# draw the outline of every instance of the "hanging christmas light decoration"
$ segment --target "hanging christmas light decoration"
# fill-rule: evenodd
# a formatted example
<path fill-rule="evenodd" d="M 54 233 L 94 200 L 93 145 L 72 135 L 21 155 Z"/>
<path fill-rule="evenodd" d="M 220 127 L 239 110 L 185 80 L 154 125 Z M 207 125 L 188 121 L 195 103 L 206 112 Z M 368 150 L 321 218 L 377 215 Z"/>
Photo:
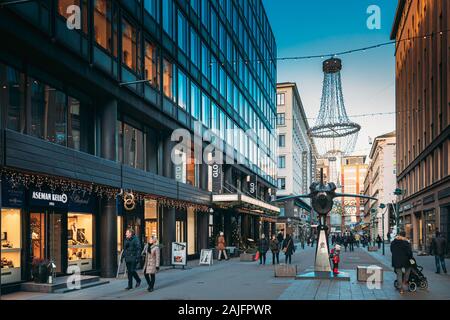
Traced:
<path fill-rule="evenodd" d="M 308 134 L 314 138 L 318 151 L 320 155 L 330 155 L 347 154 L 353 151 L 361 126 L 356 123 L 351 121 L 348 117 L 344 103 L 341 79 L 342 61 L 337 58 L 331 58 L 323 62 L 323 69 L 324 75 L 322 96 L 320 110 L 314 126 L 309 129 Z"/>

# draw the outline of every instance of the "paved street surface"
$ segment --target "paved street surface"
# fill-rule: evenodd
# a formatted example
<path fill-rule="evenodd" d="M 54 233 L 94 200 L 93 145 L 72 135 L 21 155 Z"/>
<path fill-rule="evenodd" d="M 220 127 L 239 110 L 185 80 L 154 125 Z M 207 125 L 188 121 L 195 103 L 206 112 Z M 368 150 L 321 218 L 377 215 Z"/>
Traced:
<path fill-rule="evenodd" d="M 380 252 L 373 253 L 361 248 L 355 248 L 355 252 L 343 252 L 341 258 L 341 269 L 351 274 L 351 281 L 309 280 L 295 280 L 291 278 L 275 278 L 273 268 L 271 264 L 271 254 L 268 254 L 268 265 L 262 266 L 255 262 L 240 262 L 238 258 L 227 261 L 214 261 L 213 266 L 198 266 L 198 261 L 190 261 L 188 269 L 166 269 L 158 273 L 155 289 L 152 293 L 147 292 L 144 278 L 140 288 L 129 291 L 124 290 L 127 284 L 125 278 L 113 280 L 108 284 L 65 294 L 45 294 L 21 292 L 2 296 L 2 299 L 59 300 L 85 299 L 90 300 L 120 299 L 127 300 L 151 300 L 155 299 L 174 300 L 208 299 L 217 300 L 278 300 L 348 300 L 401 299 L 405 300 L 418 299 L 450 299 L 450 276 L 443 274 L 435 274 L 434 257 L 417 257 L 418 264 L 424 266 L 424 272 L 429 281 L 429 289 L 401 295 L 393 288 L 394 274 L 390 265 L 390 251 L 387 245 L 385 258 Z M 356 269 L 357 265 L 378 265 L 384 269 L 384 281 L 379 289 L 368 289 L 366 283 L 357 283 L 356 278 Z M 314 248 L 308 247 L 304 250 L 298 249 L 293 258 L 293 264 L 297 264 L 299 273 L 311 270 L 313 266 L 314 256 Z M 280 258 L 285 256 L 280 253 Z M 446 260 L 449 267 L 450 261 Z"/>

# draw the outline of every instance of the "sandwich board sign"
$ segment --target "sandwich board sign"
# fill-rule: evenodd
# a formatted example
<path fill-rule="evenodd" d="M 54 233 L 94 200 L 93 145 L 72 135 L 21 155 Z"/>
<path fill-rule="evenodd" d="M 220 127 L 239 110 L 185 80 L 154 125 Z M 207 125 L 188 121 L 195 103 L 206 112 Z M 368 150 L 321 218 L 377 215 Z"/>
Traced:
<path fill-rule="evenodd" d="M 187 262 L 186 249 L 187 251 L 187 244 L 183 242 L 172 242 L 172 259 L 171 263 L 174 267 L 178 265 L 185 266 L 186 266 Z"/>
<path fill-rule="evenodd" d="M 122 250 L 119 255 L 118 260 L 118 267 L 116 275 L 116 278 L 119 278 L 120 275 L 123 275 L 125 277 L 127 273 L 127 270 L 126 265 L 124 261 L 122 261 L 123 250 Z"/>
<path fill-rule="evenodd" d="M 201 252 L 200 258 L 199 265 L 212 265 L 213 263 L 213 250 L 211 249 L 202 249 Z"/>

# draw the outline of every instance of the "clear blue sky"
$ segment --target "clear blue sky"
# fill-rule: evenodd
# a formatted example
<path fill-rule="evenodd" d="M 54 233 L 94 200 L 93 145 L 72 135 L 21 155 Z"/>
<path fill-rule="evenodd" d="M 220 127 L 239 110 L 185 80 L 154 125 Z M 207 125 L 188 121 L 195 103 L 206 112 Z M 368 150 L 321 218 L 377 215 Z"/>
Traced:
<path fill-rule="evenodd" d="M 276 39 L 279 57 L 312 55 L 331 53 L 368 46 L 389 41 L 390 34 L 397 5 L 397 0 L 262 0 Z M 395 68 L 394 45 L 339 57 L 343 60 L 342 81 L 345 104 L 349 115 L 357 115 L 375 112 L 395 112 Z M 301 98 L 308 118 L 315 118 L 319 112 L 323 76 L 321 59 L 310 59 L 312 60 L 282 61 L 278 62 L 278 82 L 296 82 L 299 88 Z M 351 119 L 363 126 L 354 152 L 360 154 L 368 154 L 370 148 L 368 137 L 374 137 L 395 130 L 395 115 L 385 115 L 381 116 L 357 117 Z M 381 10 L 381 30 L 370 30 L 366 23 L 369 16 L 366 9 L 371 5 L 377 5 Z M 310 125 L 314 125 L 314 119 L 309 119 Z"/>

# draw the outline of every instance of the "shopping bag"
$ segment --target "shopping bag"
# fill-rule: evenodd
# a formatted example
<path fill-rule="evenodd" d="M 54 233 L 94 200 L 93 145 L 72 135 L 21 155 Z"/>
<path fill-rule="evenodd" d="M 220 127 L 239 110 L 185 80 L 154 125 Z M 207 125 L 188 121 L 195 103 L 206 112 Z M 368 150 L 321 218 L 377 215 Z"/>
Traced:
<path fill-rule="evenodd" d="M 259 260 L 260 253 L 258 250 L 255 255 L 255 261 Z"/>

